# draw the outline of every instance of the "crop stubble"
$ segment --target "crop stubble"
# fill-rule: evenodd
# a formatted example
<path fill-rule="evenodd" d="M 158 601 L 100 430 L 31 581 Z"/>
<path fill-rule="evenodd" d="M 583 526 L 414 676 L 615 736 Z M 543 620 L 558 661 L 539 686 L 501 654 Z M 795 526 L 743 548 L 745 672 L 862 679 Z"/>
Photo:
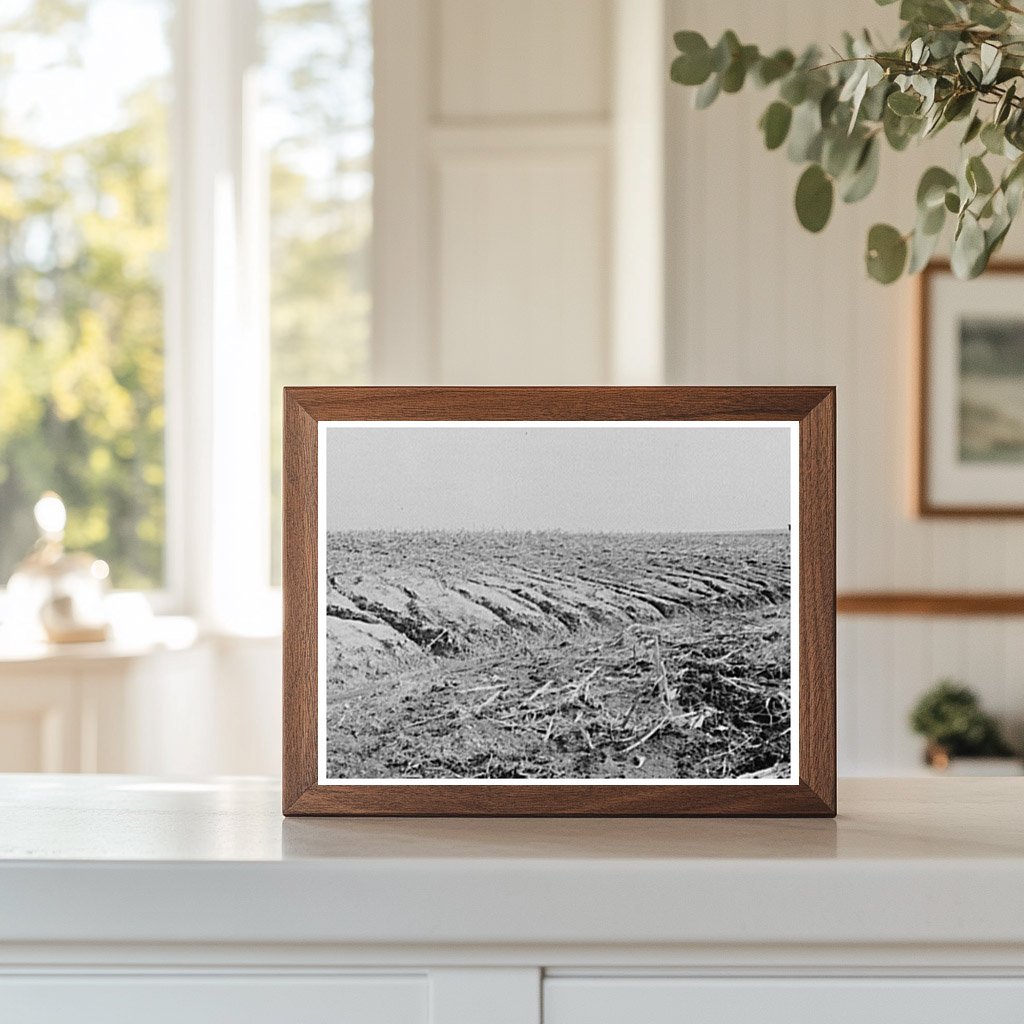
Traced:
<path fill-rule="evenodd" d="M 788 777 L 790 749 L 790 582 L 788 533 L 704 534 L 570 534 L 551 532 L 370 532 L 331 533 L 327 540 L 327 771 L 330 778 L 676 778 Z"/>

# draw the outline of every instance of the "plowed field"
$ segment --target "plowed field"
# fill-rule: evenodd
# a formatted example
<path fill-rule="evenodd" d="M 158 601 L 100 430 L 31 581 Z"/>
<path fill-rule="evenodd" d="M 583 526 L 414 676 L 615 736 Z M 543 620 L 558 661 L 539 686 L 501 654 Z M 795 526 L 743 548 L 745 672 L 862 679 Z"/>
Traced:
<path fill-rule="evenodd" d="M 330 534 L 327 543 L 327 751 L 330 778 L 726 778 L 788 775 L 790 742 L 790 582 L 788 533 L 734 534 L 631 534 L 364 532 Z"/>

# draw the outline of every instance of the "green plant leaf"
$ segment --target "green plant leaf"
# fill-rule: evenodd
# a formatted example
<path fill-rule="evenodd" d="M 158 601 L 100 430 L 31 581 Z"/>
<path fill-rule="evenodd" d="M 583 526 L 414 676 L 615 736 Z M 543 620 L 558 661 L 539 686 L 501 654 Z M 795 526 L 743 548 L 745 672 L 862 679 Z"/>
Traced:
<path fill-rule="evenodd" d="M 991 175 L 980 156 L 972 156 L 968 161 L 965 174 L 968 182 L 977 194 L 988 195 L 994 190 L 994 183 Z"/>
<path fill-rule="evenodd" d="M 796 71 L 787 76 L 780 86 L 779 94 L 780 98 L 795 108 L 807 99 L 807 78 L 804 72 Z"/>
<path fill-rule="evenodd" d="M 1004 173 L 1001 186 L 1007 201 L 1007 210 L 1011 220 L 1016 217 L 1021 205 L 1021 201 L 1024 196 L 1024 156 L 1022 156 Z"/>
<path fill-rule="evenodd" d="M 735 55 L 730 65 L 721 74 L 721 87 L 723 92 L 734 93 L 742 89 L 748 72 L 759 59 L 759 50 L 753 46 L 743 46 Z"/>
<path fill-rule="evenodd" d="M 762 57 L 753 69 L 753 77 L 757 84 L 763 87 L 783 78 L 791 71 L 795 64 L 795 58 L 792 52 L 782 48 L 770 56 Z"/>
<path fill-rule="evenodd" d="M 982 127 L 980 134 L 980 138 L 987 151 L 995 155 L 1002 155 L 1004 151 L 1005 141 L 1005 133 L 1003 129 L 1000 125 L 989 122 Z"/>
<path fill-rule="evenodd" d="M 920 180 L 916 197 L 918 208 L 924 212 L 944 204 L 946 193 L 957 181 L 956 177 L 944 168 L 934 166 L 927 169 Z"/>
<path fill-rule="evenodd" d="M 955 192 L 947 192 L 944 201 L 944 205 L 948 212 L 956 214 L 959 213 L 960 207 L 960 200 L 958 194 Z"/>
<path fill-rule="evenodd" d="M 720 93 L 720 76 L 717 74 L 712 74 L 705 83 L 698 88 L 694 96 L 694 105 L 696 109 L 705 109 L 711 105 Z"/>
<path fill-rule="evenodd" d="M 1002 63 L 1003 56 L 1001 48 L 990 41 L 984 41 L 981 46 L 979 54 L 983 76 L 981 82 L 981 86 L 989 86 L 995 82 Z"/>
<path fill-rule="evenodd" d="M 993 119 L 996 124 L 1001 124 L 1008 119 L 1013 109 L 1012 105 L 1016 95 L 1016 82 L 1011 82 L 1005 90 L 996 107 Z"/>
<path fill-rule="evenodd" d="M 699 85 L 704 83 L 711 73 L 711 51 L 705 38 L 699 33 L 692 31 L 675 32 L 674 41 L 681 55 L 673 60 L 670 73 L 672 80 L 684 85 Z"/>
<path fill-rule="evenodd" d="M 887 103 L 889 108 L 893 113 L 901 116 L 910 115 L 917 113 L 920 107 L 920 98 L 913 94 L 897 91 L 895 91 L 889 95 Z"/>
<path fill-rule="evenodd" d="M 986 243 L 985 234 L 978 220 L 968 211 L 964 211 L 957 232 L 954 237 L 951 256 L 951 266 L 955 275 L 962 280 L 973 278 L 983 269 L 986 258 Z"/>
<path fill-rule="evenodd" d="M 822 132 L 822 148 L 820 162 L 827 174 L 838 179 L 853 170 L 861 155 L 865 142 L 864 133 L 851 137 L 838 126 L 830 126 Z"/>
<path fill-rule="evenodd" d="M 883 115 L 883 127 L 886 140 L 895 151 L 903 151 L 923 124 L 923 119 L 919 117 L 902 117 L 887 108 Z"/>
<path fill-rule="evenodd" d="M 822 149 L 822 126 L 818 102 L 807 100 L 794 110 L 788 138 L 787 155 L 792 162 L 797 163 L 816 160 L 820 157 Z"/>
<path fill-rule="evenodd" d="M 789 131 L 793 112 L 791 107 L 780 101 L 772 102 L 761 117 L 760 125 L 764 133 L 766 149 L 773 150 L 779 148 L 784 142 Z"/>
<path fill-rule="evenodd" d="M 721 74 L 730 66 L 735 56 L 741 50 L 742 46 L 736 34 L 731 30 L 726 30 L 712 51 L 711 57 L 712 71 Z"/>
<path fill-rule="evenodd" d="M 957 11 L 951 5 L 940 0 L 902 0 L 900 12 L 900 18 L 905 21 L 912 22 L 918 22 L 932 26 L 940 26 L 955 21 L 958 16 Z"/>
<path fill-rule="evenodd" d="M 859 114 L 860 123 L 869 122 L 877 122 L 881 120 L 886 109 L 888 96 L 895 90 L 890 81 L 884 78 L 869 88 L 864 98 Z"/>
<path fill-rule="evenodd" d="M 674 59 L 670 67 L 670 79 L 679 84 L 690 86 L 699 85 L 705 82 L 711 73 L 710 62 L 706 54 L 704 59 L 696 59 L 682 54 Z"/>
<path fill-rule="evenodd" d="M 947 211 L 947 207 L 944 202 L 936 206 L 926 209 L 918 209 L 918 221 L 916 230 L 920 230 L 924 234 L 931 236 L 940 234 L 944 225 Z"/>
<path fill-rule="evenodd" d="M 834 195 L 833 183 L 818 164 L 811 164 L 803 173 L 798 182 L 795 197 L 795 205 L 798 218 L 804 228 L 812 232 L 822 231 L 830 218 Z"/>
<path fill-rule="evenodd" d="M 915 275 L 929 263 L 937 247 L 942 231 L 929 233 L 922 230 L 918 227 L 914 232 L 911 239 L 907 272 Z"/>
<path fill-rule="evenodd" d="M 966 146 L 978 136 L 984 123 L 975 115 L 970 122 L 961 142 L 961 146 Z"/>
<path fill-rule="evenodd" d="M 877 181 L 880 163 L 880 148 L 877 137 L 871 137 L 864 143 L 858 160 L 852 175 L 842 192 L 842 198 L 845 203 L 855 203 L 866 197 L 874 187 Z"/>
<path fill-rule="evenodd" d="M 867 241 L 866 265 L 869 275 L 879 283 L 888 284 L 898 279 L 903 272 L 907 259 L 907 242 L 897 229 L 888 224 L 876 224 L 869 231 Z"/>
<path fill-rule="evenodd" d="M 976 99 L 975 92 L 955 94 L 948 99 L 943 106 L 943 117 L 946 122 L 954 121 L 962 118 L 971 112 Z"/>
<path fill-rule="evenodd" d="M 997 31 L 1006 28 L 1008 21 L 1006 15 L 991 4 L 986 2 L 975 2 L 970 4 L 968 16 L 972 22 Z"/>

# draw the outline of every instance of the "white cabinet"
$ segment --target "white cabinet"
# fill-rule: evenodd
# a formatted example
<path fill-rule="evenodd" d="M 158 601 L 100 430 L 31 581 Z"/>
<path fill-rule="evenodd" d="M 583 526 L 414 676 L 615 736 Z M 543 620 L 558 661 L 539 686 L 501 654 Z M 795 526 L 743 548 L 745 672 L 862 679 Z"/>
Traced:
<path fill-rule="evenodd" d="M 735 1024 L 742 1021 L 756 1021 L 760 1024 L 934 1024 L 963 1024 L 967 1021 L 983 1021 L 987 1024 L 1019 1024 L 1024 1018 L 1024 979 L 987 978 L 925 979 L 874 978 L 722 978 L 622 977 L 608 978 L 548 978 L 544 986 L 544 1024 Z"/>
<path fill-rule="evenodd" d="M 116 1024 L 139 1021 L 149 1024 L 402 1024 L 428 1024 L 428 985 L 426 976 L 348 976 L 320 977 L 286 976 L 269 977 L 247 976 L 158 976 L 115 977 L 101 975 L 90 977 L 61 977 L 0 979 L 0 1019 L 21 1024 L 53 1024 L 60 1021 L 72 1021 L 76 1024 Z"/>
<path fill-rule="evenodd" d="M 175 716 L 201 708 L 196 689 L 210 689 L 209 644 L 188 641 L 178 647 L 155 643 L 129 649 L 113 644 L 75 645 L 22 653 L 0 650 L 0 772 L 180 772 L 182 767 L 166 749 L 188 747 L 192 740 L 188 723 L 175 721 Z"/>
<path fill-rule="evenodd" d="M 9 637 L 0 644 L 0 772 L 88 772 L 183 776 L 276 774 L 280 764 L 280 637 L 197 637 L 195 624 L 181 617 L 162 617 L 140 632 L 145 640 L 60 646 L 34 644 L 12 649 Z"/>
<path fill-rule="evenodd" d="M 1019 779 L 945 778 L 840 781 L 838 820 L 281 819 L 279 785 L 258 779 L 27 775 L 0 777 L 0 1024 L 235 1024 L 777 1024 L 1024 1024 L 1024 803 Z"/>

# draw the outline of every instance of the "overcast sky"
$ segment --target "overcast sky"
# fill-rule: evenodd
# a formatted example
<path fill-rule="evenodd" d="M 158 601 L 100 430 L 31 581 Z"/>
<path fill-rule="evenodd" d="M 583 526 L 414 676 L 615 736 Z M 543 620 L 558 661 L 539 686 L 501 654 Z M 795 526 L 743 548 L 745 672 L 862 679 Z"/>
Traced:
<path fill-rule="evenodd" d="M 328 426 L 325 433 L 327 530 L 398 529 L 559 529 L 569 531 L 726 531 L 784 529 L 790 521 L 789 427 L 495 427 L 461 426 L 389 427 Z"/>

